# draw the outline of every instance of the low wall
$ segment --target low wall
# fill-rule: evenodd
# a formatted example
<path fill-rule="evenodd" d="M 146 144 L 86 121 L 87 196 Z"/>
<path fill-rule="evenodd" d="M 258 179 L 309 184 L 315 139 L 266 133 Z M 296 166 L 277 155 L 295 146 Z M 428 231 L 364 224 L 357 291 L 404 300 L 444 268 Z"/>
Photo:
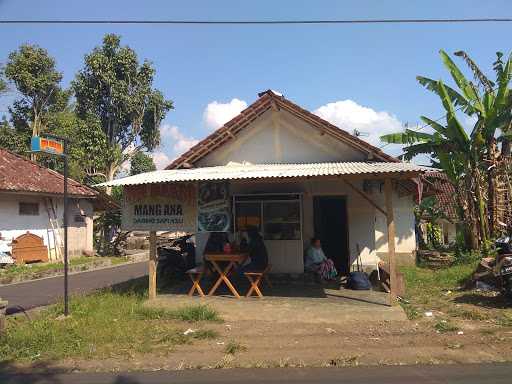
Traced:
<path fill-rule="evenodd" d="M 414 266 L 416 263 L 416 252 L 414 251 L 412 252 L 396 252 L 395 255 L 396 262 L 398 266 Z M 377 252 L 377 256 L 384 262 L 388 262 L 389 258 L 388 257 L 388 253 L 382 252 Z"/>

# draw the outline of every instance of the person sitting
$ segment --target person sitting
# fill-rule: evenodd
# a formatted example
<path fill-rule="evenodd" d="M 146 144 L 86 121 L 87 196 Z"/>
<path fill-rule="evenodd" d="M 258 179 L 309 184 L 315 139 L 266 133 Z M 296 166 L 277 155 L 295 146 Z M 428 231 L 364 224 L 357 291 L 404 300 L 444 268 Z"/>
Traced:
<path fill-rule="evenodd" d="M 336 269 L 332 260 L 326 257 L 322 249 L 321 245 L 321 241 L 317 238 L 312 238 L 310 247 L 306 250 L 305 265 L 305 270 L 316 273 L 321 279 L 328 280 L 332 280 L 336 278 L 337 274 Z"/>
<path fill-rule="evenodd" d="M 245 272 L 262 271 L 268 266 L 268 253 L 262 237 L 259 233 L 256 228 L 250 228 L 247 233 L 249 238 L 247 246 L 250 262 L 239 269 L 241 273 Z"/>

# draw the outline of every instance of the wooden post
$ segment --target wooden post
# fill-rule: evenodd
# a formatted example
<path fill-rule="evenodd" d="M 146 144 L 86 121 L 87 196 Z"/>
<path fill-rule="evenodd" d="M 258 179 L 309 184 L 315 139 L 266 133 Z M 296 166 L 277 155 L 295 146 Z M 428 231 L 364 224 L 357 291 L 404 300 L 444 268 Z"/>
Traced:
<path fill-rule="evenodd" d="M 156 268 L 157 266 L 157 255 L 156 232 L 151 230 L 149 238 L 149 295 L 149 299 L 153 299 L 156 298 L 157 292 L 156 286 L 157 284 Z"/>
<path fill-rule="evenodd" d="M 390 178 L 386 178 L 384 191 L 385 191 L 386 210 L 387 228 L 388 256 L 390 281 L 390 305 L 396 305 L 397 303 L 396 296 L 397 298 L 396 289 L 396 271 L 395 248 L 395 228 L 393 208 L 392 197 L 393 199 L 393 193 L 392 182 Z"/>

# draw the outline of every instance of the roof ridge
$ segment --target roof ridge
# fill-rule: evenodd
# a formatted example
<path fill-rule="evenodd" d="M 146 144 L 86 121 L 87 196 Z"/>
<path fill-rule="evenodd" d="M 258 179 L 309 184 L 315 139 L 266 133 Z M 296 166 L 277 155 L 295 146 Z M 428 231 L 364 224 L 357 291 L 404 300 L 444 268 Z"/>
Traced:
<path fill-rule="evenodd" d="M 347 131 L 335 125 L 307 110 L 280 94 L 269 89 L 258 94 L 258 98 L 251 104 L 230 120 L 183 153 L 169 164 L 165 169 L 175 169 L 189 163 L 189 161 L 196 162 L 202 158 L 213 150 L 227 142 L 223 134 L 226 133 L 231 137 L 235 137 L 230 129 L 235 128 L 243 129 L 270 108 L 274 102 L 279 105 L 287 107 L 288 112 L 297 114 L 304 119 L 304 115 L 315 123 L 321 125 L 325 128 L 329 129 L 331 134 L 337 139 L 359 149 L 375 155 L 382 160 L 386 162 L 401 162 L 397 158 L 387 154 L 377 147 L 351 134 Z M 197 153 L 203 148 L 205 148 L 205 153 Z M 262 111 L 258 109 L 264 107 Z"/>

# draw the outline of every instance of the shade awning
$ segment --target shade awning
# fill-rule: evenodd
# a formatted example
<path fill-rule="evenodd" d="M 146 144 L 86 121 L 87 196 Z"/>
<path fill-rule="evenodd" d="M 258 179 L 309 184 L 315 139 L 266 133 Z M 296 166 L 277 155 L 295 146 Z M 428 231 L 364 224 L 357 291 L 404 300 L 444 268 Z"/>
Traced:
<path fill-rule="evenodd" d="M 429 168 L 409 163 L 379 162 L 332 162 L 328 163 L 269 164 L 233 163 L 226 165 L 187 169 L 165 170 L 159 170 L 122 178 L 101 184 L 97 186 L 116 186 L 150 184 L 170 182 L 204 181 L 258 179 L 291 178 L 354 175 L 405 175 L 422 173 L 430 169 Z"/>

